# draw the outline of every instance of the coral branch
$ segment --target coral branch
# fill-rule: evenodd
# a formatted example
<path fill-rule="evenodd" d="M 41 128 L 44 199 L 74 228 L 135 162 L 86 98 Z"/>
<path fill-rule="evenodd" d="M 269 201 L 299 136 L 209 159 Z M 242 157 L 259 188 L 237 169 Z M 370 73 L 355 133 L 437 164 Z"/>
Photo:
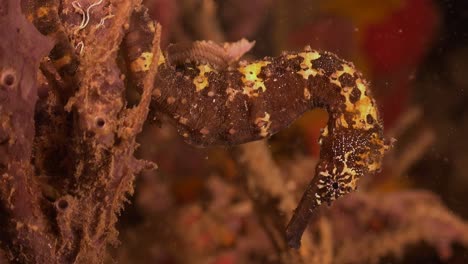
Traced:
<path fill-rule="evenodd" d="M 340 241 L 335 248 L 335 263 L 378 263 L 381 258 L 388 256 L 402 257 L 405 252 L 411 245 L 417 245 L 424 242 L 433 247 L 442 260 L 448 260 L 452 255 L 452 246 L 457 243 L 466 247 L 468 243 L 468 225 L 448 210 L 436 196 L 426 191 L 407 191 L 391 194 L 354 194 L 345 199 L 339 201 L 328 213 L 328 218 L 333 226 L 333 237 L 335 241 Z"/>
<path fill-rule="evenodd" d="M 131 192 L 134 174 L 139 172 L 146 164 L 134 159 L 133 153 L 137 146 L 135 140 L 136 135 L 140 132 L 147 115 L 149 102 L 151 98 L 152 82 L 156 73 L 159 48 L 159 27 L 151 44 L 153 55 L 142 77 L 143 94 L 139 104 L 134 109 L 125 109 L 124 93 L 125 89 L 120 70 L 116 63 L 117 52 L 124 36 L 125 25 L 130 19 L 135 3 L 128 1 L 110 1 L 99 5 L 95 3 L 91 4 L 94 8 L 91 17 L 87 18 L 88 26 L 80 31 L 72 30 L 73 24 L 65 22 L 67 32 L 78 39 L 82 39 L 87 49 L 94 52 L 84 52 L 80 60 L 77 76 L 81 81 L 79 90 L 69 101 L 66 108 L 75 113 L 77 125 L 73 137 L 76 167 L 74 173 L 72 188 L 68 191 L 69 195 L 62 196 L 56 200 L 58 225 L 64 241 L 70 241 L 71 232 L 72 242 L 65 251 L 75 253 L 64 257 L 78 261 L 98 260 L 105 250 L 106 242 L 116 241 L 114 225 L 117 220 L 116 214 L 121 209 L 127 193 Z M 107 9 L 102 7 L 111 5 L 113 23 L 104 27 L 99 23 L 94 23 L 98 18 L 109 16 Z M 154 22 L 148 21 L 154 33 L 155 27 Z"/>
<path fill-rule="evenodd" d="M 136 136 L 141 130 L 147 117 L 159 55 L 160 28 L 145 16 L 144 24 L 133 25 L 141 20 L 129 19 L 135 10 L 135 17 L 144 16 L 139 1 L 103 0 L 77 3 L 65 0 L 61 3 L 62 9 L 58 10 L 59 2 L 52 0 L 41 2 L 30 1 L 27 5 L 28 15 L 42 32 L 57 40 L 57 44 L 50 54 L 51 58 L 43 60 L 39 81 L 41 85 L 40 103 L 36 108 L 37 89 L 34 82 L 40 59 L 51 49 L 51 43 L 28 32 L 33 26 L 26 28 L 7 24 L 8 20 L 1 20 L 3 27 L 12 29 L 7 34 L 14 36 L 24 36 L 27 41 L 21 39 L 2 42 L 2 45 L 37 42 L 42 44 L 27 49 L 20 45 L 17 53 L 6 53 L 11 47 L 1 47 L 1 85 L 2 145 L 9 159 L 2 162 L 1 209 L 7 213 L 0 220 L 18 234 L 5 236 L 4 242 L 11 256 L 21 256 L 20 262 L 49 263 L 102 263 L 108 244 L 116 241 L 115 221 L 128 193 L 132 192 L 134 174 L 153 164 L 134 159 L 134 151 L 137 147 Z M 117 64 L 118 52 L 125 34 L 137 33 L 144 29 L 150 31 L 147 49 L 149 56 L 145 70 L 138 74 L 138 81 L 143 92 L 141 99 L 134 108 L 126 108 L 124 75 Z M 13 64 L 19 61 L 13 56 L 24 57 L 27 66 Z M 75 25 L 76 17 L 87 15 L 82 25 Z M 77 42 L 82 44 L 77 57 L 72 48 Z M 76 6 L 83 6 L 85 13 L 74 13 Z M 36 118 L 38 135 L 34 138 L 34 117 Z M 34 169 L 30 163 L 34 143 Z M 24 31 L 22 35 L 16 33 L 17 28 Z M 3 99 L 12 103 L 3 105 Z M 7 18 L 16 17 L 7 13 Z M 41 180 L 39 187 L 35 180 Z M 112 23 L 105 22 L 112 18 Z"/>
<path fill-rule="evenodd" d="M 288 219 L 295 208 L 296 204 L 294 196 L 285 187 L 285 183 L 278 168 L 272 158 L 265 141 L 259 141 L 239 146 L 235 153 L 235 157 L 242 170 L 247 192 L 254 203 L 258 215 L 277 250 L 281 263 L 311 263 L 312 254 L 311 243 L 310 239 L 306 235 L 303 239 L 304 245 L 299 252 L 292 251 L 288 246 L 284 238 L 284 232 Z"/>

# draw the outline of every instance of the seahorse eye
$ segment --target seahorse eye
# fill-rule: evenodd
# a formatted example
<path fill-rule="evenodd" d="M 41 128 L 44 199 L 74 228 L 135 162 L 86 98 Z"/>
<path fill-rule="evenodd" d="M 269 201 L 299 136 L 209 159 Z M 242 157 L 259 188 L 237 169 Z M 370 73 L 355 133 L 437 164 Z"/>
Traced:
<path fill-rule="evenodd" d="M 339 186 L 338 182 L 334 182 L 332 185 L 332 186 L 335 190 L 339 188 Z"/>

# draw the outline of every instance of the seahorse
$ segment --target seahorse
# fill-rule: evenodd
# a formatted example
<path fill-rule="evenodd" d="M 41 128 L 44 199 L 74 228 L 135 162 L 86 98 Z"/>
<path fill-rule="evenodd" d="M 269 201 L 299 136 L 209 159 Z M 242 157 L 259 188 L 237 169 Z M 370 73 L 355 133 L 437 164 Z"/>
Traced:
<path fill-rule="evenodd" d="M 286 52 L 276 57 L 268 57 L 250 62 L 240 61 L 236 64 L 224 67 L 216 61 L 226 61 L 203 56 L 201 61 L 189 49 L 199 49 L 203 42 L 196 42 L 191 46 L 184 45 L 188 50 L 185 61 L 178 56 L 175 64 L 171 62 L 170 53 L 159 59 L 159 66 L 154 89 L 154 107 L 168 116 L 179 132 L 189 144 L 201 146 L 222 145 L 233 145 L 267 138 L 288 126 L 305 112 L 317 107 L 325 108 L 329 114 L 328 125 L 323 129 L 319 142 L 321 146 L 320 157 L 314 177 L 308 186 L 286 229 L 286 238 L 290 247 L 299 248 L 301 237 L 316 208 L 325 203 L 329 204 L 338 198 L 356 189 L 358 180 L 361 176 L 372 174 L 379 170 L 384 152 L 389 148 L 389 144 L 384 138 L 382 121 L 368 83 L 354 65 L 329 52 L 321 52 L 307 47 L 301 52 Z"/>

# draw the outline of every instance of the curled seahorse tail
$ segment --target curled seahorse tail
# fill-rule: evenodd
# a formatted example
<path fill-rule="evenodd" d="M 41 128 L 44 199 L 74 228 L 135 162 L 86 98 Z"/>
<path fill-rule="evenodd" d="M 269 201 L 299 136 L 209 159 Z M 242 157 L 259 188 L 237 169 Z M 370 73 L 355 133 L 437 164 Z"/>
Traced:
<path fill-rule="evenodd" d="M 30 20 L 42 34 L 52 37 L 56 42 L 54 47 L 50 52 L 49 57 L 52 61 L 55 67 L 63 78 L 69 78 L 74 75 L 78 67 L 79 62 L 75 53 L 75 47 L 72 47 L 63 27 L 59 14 L 59 0 L 44 0 L 42 1 L 28 0 L 26 4 L 26 11 L 28 20 Z M 81 48 L 79 44 L 76 48 L 79 52 Z"/>
<path fill-rule="evenodd" d="M 138 6 L 131 16 L 128 30 L 122 42 L 124 58 L 129 70 L 127 74 L 128 84 L 138 92 L 142 92 L 144 84 L 143 83 L 148 71 L 150 69 L 154 54 L 152 53 L 153 47 L 153 40 L 156 30 L 155 23 L 149 15 L 146 7 L 142 6 Z"/>

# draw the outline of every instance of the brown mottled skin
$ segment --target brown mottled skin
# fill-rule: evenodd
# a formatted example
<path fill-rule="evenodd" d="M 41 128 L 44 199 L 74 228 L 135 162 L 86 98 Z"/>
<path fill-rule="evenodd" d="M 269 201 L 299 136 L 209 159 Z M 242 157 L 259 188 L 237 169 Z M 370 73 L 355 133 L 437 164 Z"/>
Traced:
<path fill-rule="evenodd" d="M 351 64 L 330 53 L 320 53 L 307 48 L 303 53 L 286 53 L 281 56 L 248 63 L 240 62 L 238 67 L 218 70 L 206 64 L 200 64 L 195 61 L 177 65 L 170 65 L 161 57 L 159 71 L 155 83 L 154 98 L 156 107 L 172 119 L 179 132 L 188 143 L 201 146 L 218 145 L 233 145 L 269 137 L 288 126 L 305 112 L 316 107 L 325 108 L 329 114 L 328 125 L 320 137 L 321 153 L 315 176 L 306 191 L 287 228 L 286 236 L 290 246 L 296 248 L 300 246 L 300 238 L 317 207 L 323 203 L 330 203 L 339 197 L 356 189 L 359 176 L 372 173 L 379 169 L 382 157 L 387 146 L 383 138 L 383 129 L 375 103 L 370 94 L 367 84 Z"/>

